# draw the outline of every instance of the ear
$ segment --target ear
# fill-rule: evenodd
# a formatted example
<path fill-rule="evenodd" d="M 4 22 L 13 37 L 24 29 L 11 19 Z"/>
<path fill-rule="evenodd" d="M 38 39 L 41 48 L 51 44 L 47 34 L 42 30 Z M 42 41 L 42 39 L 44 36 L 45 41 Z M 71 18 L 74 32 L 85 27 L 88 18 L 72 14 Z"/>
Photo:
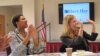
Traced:
<path fill-rule="evenodd" d="M 19 22 L 16 22 L 16 26 L 18 23 Z"/>

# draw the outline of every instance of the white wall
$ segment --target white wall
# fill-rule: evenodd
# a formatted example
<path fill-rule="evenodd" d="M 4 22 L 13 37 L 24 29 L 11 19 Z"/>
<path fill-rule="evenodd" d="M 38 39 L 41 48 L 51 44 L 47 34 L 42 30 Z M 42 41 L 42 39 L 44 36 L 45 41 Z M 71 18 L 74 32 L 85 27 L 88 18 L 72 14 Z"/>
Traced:
<path fill-rule="evenodd" d="M 13 16 L 17 14 L 23 13 L 21 11 L 21 9 L 17 8 L 12 8 L 8 6 L 1 6 L 0 9 L 0 15 L 4 15 L 5 17 L 5 25 L 6 29 L 5 27 L 6 33 L 7 33 L 15 28 L 13 26 L 12 24 L 12 20 L 11 22 Z M 17 9 L 17 10 L 16 11 L 16 9 Z"/>
<path fill-rule="evenodd" d="M 27 19 L 28 19 L 29 24 L 33 24 L 35 27 L 35 20 L 34 7 L 34 0 L 0 0 L 0 6 L 7 6 L 18 5 L 22 5 L 23 10 L 22 8 L 23 14 L 26 18 Z"/>
<path fill-rule="evenodd" d="M 6 7 L 0 7 L 0 14 L 5 16 L 5 23 L 6 29 L 5 27 L 6 33 L 10 30 L 7 28 L 10 28 L 10 22 L 9 24 L 11 17 L 10 17 L 12 14 L 11 9 L 10 9 Z"/>
<path fill-rule="evenodd" d="M 18 9 L 14 8 L 10 9 L 11 8 L 7 9 L 9 8 L 3 10 L 2 12 L 7 12 L 3 14 L 8 17 L 5 17 L 8 19 L 6 20 L 6 26 L 5 24 L 6 28 L 6 33 L 10 32 L 9 31 L 14 29 L 13 24 L 12 26 L 11 20 L 12 16 L 16 16 L 14 15 L 19 14 L 21 13 L 25 16 L 28 21 L 28 24 L 33 24 L 35 27 L 35 20 L 34 7 L 34 0 L 0 0 L 0 6 L 3 7 L 4 6 L 5 7 L 9 6 L 7 7 L 14 6 L 20 6 L 18 5 L 22 6 L 22 9 Z M 7 22 L 7 21 L 11 21 L 9 22 Z"/>
<path fill-rule="evenodd" d="M 62 35 L 63 29 L 63 25 L 59 24 L 58 21 L 59 17 L 58 19 L 58 4 L 61 3 L 66 3 L 79 2 L 95 2 L 95 16 L 96 28 L 97 26 L 96 30 L 99 34 L 100 33 L 100 29 L 98 28 L 100 28 L 99 23 L 100 25 L 100 18 L 99 20 L 100 16 L 100 2 L 99 4 L 100 0 L 44 0 L 44 4 L 45 15 L 45 19 L 48 24 L 50 21 L 51 25 L 51 40 L 54 41 L 60 41 L 60 36 Z M 36 21 L 36 26 L 39 26 L 40 25 L 41 17 L 42 3 L 43 1 L 39 0 L 35 0 L 35 7 Z M 87 24 L 84 25 L 84 30 L 88 32 L 89 34 L 91 31 L 91 25 Z M 97 39 L 100 39 L 100 37 L 99 35 Z"/>
<path fill-rule="evenodd" d="M 4 15 L 5 17 L 5 19 L 9 18 L 10 13 L 8 9 L 9 8 L 1 7 L 0 8 L 0 15 Z M 5 21 L 5 25 L 7 29 L 8 28 L 8 24 L 7 26 L 8 23 L 6 19 Z M 5 29 L 6 32 L 9 30 Z M 8 10 L 8 11 L 7 12 L 7 10 Z"/>

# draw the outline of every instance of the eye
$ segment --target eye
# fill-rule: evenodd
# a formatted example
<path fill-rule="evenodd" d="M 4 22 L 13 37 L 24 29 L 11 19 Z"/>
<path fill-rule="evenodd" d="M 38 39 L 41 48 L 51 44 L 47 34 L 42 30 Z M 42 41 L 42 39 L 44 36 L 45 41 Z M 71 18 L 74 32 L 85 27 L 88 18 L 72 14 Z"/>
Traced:
<path fill-rule="evenodd" d="M 22 20 L 25 20 L 25 18 L 22 18 Z"/>

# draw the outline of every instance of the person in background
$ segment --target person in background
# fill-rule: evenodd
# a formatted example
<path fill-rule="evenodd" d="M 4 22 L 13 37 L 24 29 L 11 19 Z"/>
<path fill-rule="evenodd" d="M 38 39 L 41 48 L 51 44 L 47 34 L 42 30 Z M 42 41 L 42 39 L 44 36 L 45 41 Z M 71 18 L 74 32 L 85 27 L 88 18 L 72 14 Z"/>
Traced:
<path fill-rule="evenodd" d="M 0 56 L 7 56 L 8 53 L 7 50 L 9 47 L 9 43 L 11 40 L 12 39 L 8 38 L 8 35 L 1 36 L 0 34 Z"/>
<path fill-rule="evenodd" d="M 11 50 L 11 54 L 8 56 L 22 56 L 31 55 L 35 53 L 38 53 L 39 45 L 39 43 L 38 38 L 36 34 L 36 30 L 34 26 L 33 25 L 29 25 L 28 27 L 27 22 L 27 21 L 23 15 L 17 15 L 13 17 L 12 22 L 14 26 L 16 29 L 15 30 L 8 33 L 9 36 L 11 36 L 11 40 L 12 40 L 10 43 Z M 27 31 L 24 30 L 27 28 Z"/>
<path fill-rule="evenodd" d="M 64 32 L 62 36 L 60 38 L 62 42 L 62 45 L 60 49 L 60 52 L 65 52 L 66 51 L 65 48 L 73 48 L 73 51 L 80 50 L 84 50 L 89 51 L 89 45 L 88 40 L 94 41 L 95 40 L 96 40 L 98 33 L 96 33 L 95 28 L 96 30 L 95 26 L 95 22 L 91 20 L 89 20 L 89 23 L 92 25 L 91 30 L 92 28 L 91 35 L 90 35 L 85 31 L 83 29 L 83 24 L 77 21 L 74 15 L 66 15 L 64 19 Z"/>
<path fill-rule="evenodd" d="M 5 49 L 9 47 L 9 42 L 11 41 L 10 37 L 9 39 L 7 35 L 4 36 L 0 36 L 0 52 L 1 52 L 5 50 L 7 50 Z"/>

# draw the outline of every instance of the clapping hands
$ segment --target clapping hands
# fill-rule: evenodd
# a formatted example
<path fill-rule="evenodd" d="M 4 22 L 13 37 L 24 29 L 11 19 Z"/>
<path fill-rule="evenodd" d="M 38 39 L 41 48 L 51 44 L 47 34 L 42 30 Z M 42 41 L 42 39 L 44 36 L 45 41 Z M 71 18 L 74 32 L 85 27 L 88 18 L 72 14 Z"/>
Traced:
<path fill-rule="evenodd" d="M 5 50 L 8 46 L 9 48 L 9 43 L 11 40 L 10 36 L 9 39 L 7 35 L 4 36 L 0 36 L 0 51 L 1 51 Z"/>
<path fill-rule="evenodd" d="M 33 25 L 29 25 L 28 32 L 31 37 L 32 37 L 35 48 L 38 48 L 39 45 L 38 40 L 36 33 L 36 30 L 34 26 Z"/>
<path fill-rule="evenodd" d="M 78 31 L 78 36 L 84 37 L 83 36 L 83 24 L 80 22 L 78 22 L 79 32 Z"/>
<path fill-rule="evenodd" d="M 28 34 L 31 36 L 35 34 L 36 34 L 36 30 L 34 26 L 33 25 L 29 25 L 28 30 Z"/>

